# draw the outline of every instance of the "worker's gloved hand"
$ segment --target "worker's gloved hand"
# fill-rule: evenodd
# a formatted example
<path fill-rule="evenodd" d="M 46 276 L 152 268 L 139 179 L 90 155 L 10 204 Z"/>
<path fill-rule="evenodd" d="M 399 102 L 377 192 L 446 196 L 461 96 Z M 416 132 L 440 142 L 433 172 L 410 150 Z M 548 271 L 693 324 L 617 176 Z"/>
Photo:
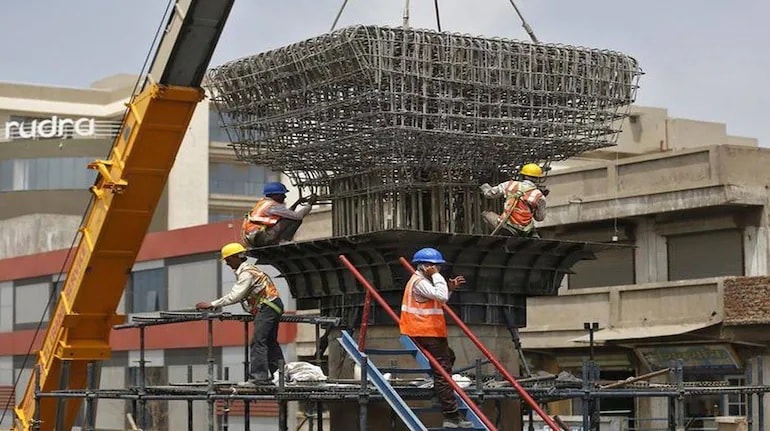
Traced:
<path fill-rule="evenodd" d="M 544 187 L 541 191 L 543 195 L 543 196 L 547 197 L 549 195 L 550 191 L 549 189 L 545 188 Z"/>
<path fill-rule="evenodd" d="M 487 183 L 485 183 L 480 186 L 480 190 L 485 194 L 490 190 L 492 189 L 492 186 Z"/>
<path fill-rule="evenodd" d="M 308 196 L 306 201 L 309 205 L 313 205 L 317 202 L 318 198 L 319 197 L 315 194 L 312 194 Z"/>

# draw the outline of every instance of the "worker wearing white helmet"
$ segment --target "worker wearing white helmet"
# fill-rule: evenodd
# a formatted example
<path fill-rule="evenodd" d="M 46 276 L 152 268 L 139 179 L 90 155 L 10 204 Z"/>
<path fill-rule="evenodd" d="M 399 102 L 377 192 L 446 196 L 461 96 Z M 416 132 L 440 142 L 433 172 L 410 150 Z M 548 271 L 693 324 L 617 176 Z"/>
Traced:
<path fill-rule="evenodd" d="M 544 221 L 546 214 L 546 197 L 548 193 L 547 189 L 540 190 L 539 185 L 543 177 L 543 169 L 535 163 L 524 164 L 520 171 L 522 177 L 521 181 L 512 179 L 493 187 L 486 183 L 480 187 L 483 194 L 486 198 L 497 198 L 501 196 L 505 198 L 504 211 L 500 215 L 491 211 L 486 211 L 482 213 L 483 220 L 493 229 L 493 233 L 500 233 L 505 235 L 525 237 L 534 237 L 539 238 L 535 228 L 535 221 Z"/>
<path fill-rule="evenodd" d="M 222 297 L 211 302 L 198 302 L 195 308 L 199 310 L 206 310 L 234 304 L 240 302 L 243 308 L 254 316 L 254 330 L 250 345 L 250 375 L 244 385 L 272 383 L 272 376 L 278 369 L 280 363 L 284 361 L 283 353 L 278 342 L 278 330 L 280 318 L 283 313 L 283 304 L 278 291 L 272 279 L 253 264 L 247 262 L 246 250 L 241 243 L 229 243 L 221 248 L 221 258 L 229 267 L 235 271 L 236 281 L 229 293 Z"/>

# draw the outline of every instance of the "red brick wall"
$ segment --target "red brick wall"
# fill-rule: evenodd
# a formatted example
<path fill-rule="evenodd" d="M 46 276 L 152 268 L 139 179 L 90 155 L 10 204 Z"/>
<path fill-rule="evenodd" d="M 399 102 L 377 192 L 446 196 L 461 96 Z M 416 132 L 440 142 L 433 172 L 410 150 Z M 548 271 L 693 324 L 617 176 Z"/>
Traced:
<path fill-rule="evenodd" d="M 741 278 L 728 279 L 724 281 L 724 310 L 725 314 L 724 325 L 739 325 L 766 324 L 770 323 L 770 277 L 739 277 Z"/>

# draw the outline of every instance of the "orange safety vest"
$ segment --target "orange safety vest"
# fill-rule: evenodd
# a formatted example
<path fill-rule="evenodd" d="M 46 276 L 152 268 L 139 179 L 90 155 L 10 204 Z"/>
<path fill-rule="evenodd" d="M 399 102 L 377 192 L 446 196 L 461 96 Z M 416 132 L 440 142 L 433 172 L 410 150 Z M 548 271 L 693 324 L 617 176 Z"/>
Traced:
<path fill-rule="evenodd" d="M 534 221 L 532 208 L 543 195 L 541 191 L 535 187 L 520 181 L 510 181 L 506 187 L 505 192 L 506 201 L 504 207 L 504 214 L 510 214 L 508 218 L 507 223 L 517 229 L 526 232 L 531 231 L 534 227 Z"/>
<path fill-rule="evenodd" d="M 402 302 L 399 326 L 402 334 L 415 337 L 447 337 L 447 328 L 443 310 L 440 301 L 433 299 L 429 299 L 422 302 L 418 302 L 413 292 L 416 283 L 426 278 L 419 274 L 415 273 L 406 284 Z"/>
<path fill-rule="evenodd" d="M 279 205 L 279 203 L 267 197 L 264 197 L 257 201 L 255 205 L 250 212 L 244 219 L 242 226 L 242 230 L 244 234 L 249 234 L 257 230 L 263 230 L 268 227 L 276 224 L 280 219 L 280 217 L 276 216 L 267 215 L 267 211 L 274 206 Z"/>
<path fill-rule="evenodd" d="M 240 302 L 245 311 L 252 314 L 256 314 L 261 304 L 266 303 L 276 310 L 277 306 L 273 307 L 272 301 L 280 296 L 278 291 L 272 279 L 266 274 L 253 265 L 248 265 L 243 269 L 253 275 L 254 281 L 247 296 Z M 262 285 L 266 286 L 263 289 L 259 290 L 256 289 Z"/>

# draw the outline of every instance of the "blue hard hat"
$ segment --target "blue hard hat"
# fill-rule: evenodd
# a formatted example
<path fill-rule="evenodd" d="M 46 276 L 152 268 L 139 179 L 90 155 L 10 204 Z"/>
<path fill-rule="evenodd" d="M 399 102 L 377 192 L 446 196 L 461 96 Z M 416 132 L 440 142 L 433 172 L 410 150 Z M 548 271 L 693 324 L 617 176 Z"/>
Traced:
<path fill-rule="evenodd" d="M 264 195 L 279 194 L 285 194 L 289 192 L 285 185 L 279 182 L 271 182 L 264 185 L 263 193 Z"/>
<path fill-rule="evenodd" d="M 433 248 L 424 248 L 417 251 L 414 255 L 412 259 L 412 263 L 426 263 L 441 264 L 446 263 L 441 253 L 437 249 Z"/>

